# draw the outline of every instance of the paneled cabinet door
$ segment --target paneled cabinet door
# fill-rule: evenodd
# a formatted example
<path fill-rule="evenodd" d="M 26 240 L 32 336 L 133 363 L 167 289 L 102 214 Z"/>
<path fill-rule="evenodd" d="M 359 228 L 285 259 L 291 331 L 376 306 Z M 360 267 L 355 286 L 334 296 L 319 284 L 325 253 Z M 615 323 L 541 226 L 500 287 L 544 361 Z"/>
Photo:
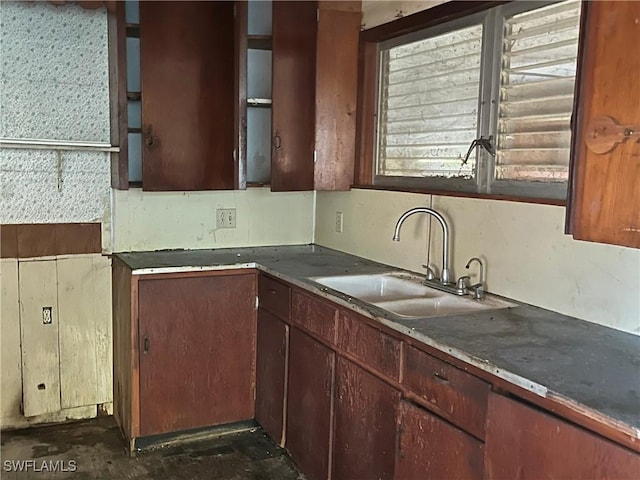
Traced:
<path fill-rule="evenodd" d="M 489 400 L 486 442 L 486 466 L 488 479 L 499 479 L 516 478 L 520 480 L 555 479 L 637 479 L 640 474 L 640 455 L 632 452 L 579 428 L 513 400 L 493 393 Z"/>
<path fill-rule="evenodd" d="M 396 456 L 395 480 L 450 479 L 483 479 L 484 472 L 483 463 L 483 446 L 481 442 L 427 411 L 411 403 L 402 401 L 399 408 L 398 423 L 398 449 Z M 502 478 L 517 478 L 508 476 Z"/>
<path fill-rule="evenodd" d="M 233 189 L 235 184 L 233 159 L 235 127 L 233 122 L 235 105 L 234 2 L 218 1 L 194 2 L 146 2 L 140 2 L 140 46 L 142 89 L 143 185 L 144 190 L 167 191 Z"/>
<path fill-rule="evenodd" d="M 255 275 L 251 274 L 157 279 L 141 279 L 138 284 L 139 304 L 139 371 L 140 393 L 140 436 L 146 436 L 250 419 L 254 418 L 255 346 L 256 327 L 255 322 Z"/>
<path fill-rule="evenodd" d="M 637 49 L 640 44 L 640 1 L 616 1 L 612 2 L 583 2 L 587 17 L 583 34 L 584 42 L 581 71 L 579 77 L 576 131 L 573 148 L 573 195 L 569 223 L 574 237 L 578 239 L 640 248 L 640 142 L 640 89 L 637 82 L 640 77 L 640 54 Z M 606 124 L 607 116 L 615 119 L 621 127 Z M 610 140 L 621 141 L 614 145 Z"/>
<path fill-rule="evenodd" d="M 328 478 L 330 447 L 331 404 L 333 392 L 335 353 L 295 328 L 290 329 L 289 376 L 287 406 L 287 425 L 286 446 L 298 467 L 311 480 L 323 480 Z"/>
<path fill-rule="evenodd" d="M 339 357 L 336 366 L 335 419 L 333 457 L 333 479 L 366 479 L 389 480 L 393 478 L 395 452 L 396 412 L 400 397 L 400 392 L 347 360 Z"/>
<path fill-rule="evenodd" d="M 284 432 L 283 428 L 284 416 L 284 403 L 286 384 L 286 366 L 288 343 L 288 326 L 276 317 L 261 309 L 258 314 L 256 378 L 256 419 L 273 440 L 283 445 L 284 439 Z"/>

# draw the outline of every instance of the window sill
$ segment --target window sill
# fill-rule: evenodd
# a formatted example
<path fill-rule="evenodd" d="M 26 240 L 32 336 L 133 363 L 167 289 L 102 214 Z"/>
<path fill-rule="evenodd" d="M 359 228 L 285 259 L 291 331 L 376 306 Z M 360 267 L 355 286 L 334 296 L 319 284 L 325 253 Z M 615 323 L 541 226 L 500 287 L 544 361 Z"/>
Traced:
<path fill-rule="evenodd" d="M 566 206 L 566 200 L 562 199 L 542 198 L 536 198 L 512 195 L 490 194 L 486 194 L 473 192 L 453 191 L 431 189 L 425 188 L 389 186 L 371 185 L 361 185 L 355 184 L 350 188 L 359 189 L 402 192 L 434 195 L 493 200 L 502 200 L 516 202 L 547 205 L 562 206 Z"/>

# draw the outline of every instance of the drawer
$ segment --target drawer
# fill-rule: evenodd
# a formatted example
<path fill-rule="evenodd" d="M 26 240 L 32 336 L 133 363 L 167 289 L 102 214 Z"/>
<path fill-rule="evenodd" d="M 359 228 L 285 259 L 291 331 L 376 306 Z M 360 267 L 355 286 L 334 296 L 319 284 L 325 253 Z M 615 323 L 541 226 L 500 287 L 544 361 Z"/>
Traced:
<path fill-rule="evenodd" d="M 335 343 L 337 308 L 331 304 L 296 290 L 294 290 L 292 297 L 292 322 L 317 335 L 328 342 Z"/>
<path fill-rule="evenodd" d="M 395 381 L 399 381 L 400 365 L 400 341 L 367 324 L 364 319 L 353 313 L 340 311 L 338 323 L 338 347 L 345 352 L 352 355 L 373 369 Z"/>
<path fill-rule="evenodd" d="M 288 286 L 272 278 L 265 275 L 260 275 L 258 285 L 259 304 L 261 308 L 277 316 L 282 319 L 288 320 L 290 317 L 290 308 L 291 288 Z"/>
<path fill-rule="evenodd" d="M 422 400 L 425 406 L 457 426 L 478 438 L 483 439 L 485 434 L 485 424 L 490 384 L 470 374 L 413 347 L 407 345 L 404 367 L 403 383 L 414 394 Z"/>

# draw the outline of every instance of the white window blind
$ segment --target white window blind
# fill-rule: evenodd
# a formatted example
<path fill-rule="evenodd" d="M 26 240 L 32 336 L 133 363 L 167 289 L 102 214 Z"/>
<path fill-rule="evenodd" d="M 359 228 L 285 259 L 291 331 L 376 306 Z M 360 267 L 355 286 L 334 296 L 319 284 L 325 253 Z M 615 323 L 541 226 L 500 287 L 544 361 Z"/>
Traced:
<path fill-rule="evenodd" d="M 482 48 L 482 24 L 470 27 L 401 45 L 382 49 L 380 61 L 380 93 L 378 107 L 378 128 L 377 137 L 378 149 L 376 174 L 386 176 L 421 177 L 473 177 L 476 155 L 472 154 L 465 166 L 462 161 L 472 141 L 477 137 L 479 96 Z"/>
<path fill-rule="evenodd" d="M 573 98 L 579 30 L 580 0 L 571 0 L 518 14 L 504 20 L 504 29 L 500 84 L 499 118 L 497 135 L 496 178 L 500 180 L 567 181 L 570 146 L 570 120 L 573 107 Z"/>

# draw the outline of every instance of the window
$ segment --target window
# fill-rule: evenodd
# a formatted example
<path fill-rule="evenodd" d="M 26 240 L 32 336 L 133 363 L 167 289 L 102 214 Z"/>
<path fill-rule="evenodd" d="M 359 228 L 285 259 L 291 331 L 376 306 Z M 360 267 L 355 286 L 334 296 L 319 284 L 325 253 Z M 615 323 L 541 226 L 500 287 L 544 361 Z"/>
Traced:
<path fill-rule="evenodd" d="M 580 18 L 580 0 L 570 0 L 557 3 L 515 2 L 378 43 L 377 113 L 373 178 L 374 185 L 412 187 L 491 194 L 563 199 L 566 195 L 570 145 L 570 120 L 572 112 Z"/>

